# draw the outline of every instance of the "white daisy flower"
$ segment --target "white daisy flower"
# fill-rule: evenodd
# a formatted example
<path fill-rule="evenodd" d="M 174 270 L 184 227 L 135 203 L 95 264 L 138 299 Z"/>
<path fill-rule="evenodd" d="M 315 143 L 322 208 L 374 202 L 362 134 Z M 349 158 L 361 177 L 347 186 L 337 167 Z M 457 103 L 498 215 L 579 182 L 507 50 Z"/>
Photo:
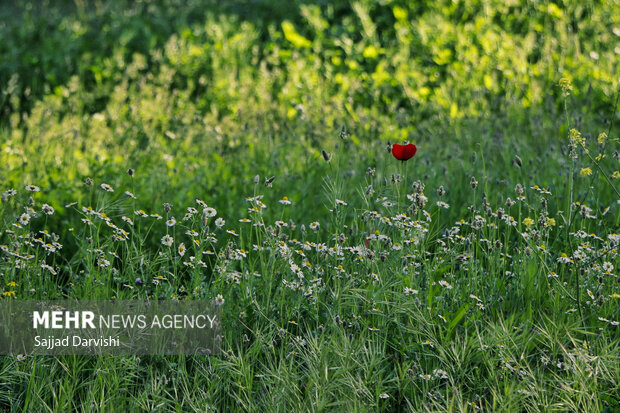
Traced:
<path fill-rule="evenodd" d="M 102 189 L 108 192 L 114 192 L 114 189 L 109 184 L 103 183 L 100 186 Z"/>
<path fill-rule="evenodd" d="M 161 242 L 164 246 L 168 247 L 172 246 L 174 239 L 169 235 L 164 235 L 166 236 L 162 237 Z"/>
<path fill-rule="evenodd" d="M 203 216 L 207 218 L 211 218 L 215 216 L 216 216 L 217 212 L 214 208 L 210 207 L 206 207 L 208 208 L 203 209 Z"/>

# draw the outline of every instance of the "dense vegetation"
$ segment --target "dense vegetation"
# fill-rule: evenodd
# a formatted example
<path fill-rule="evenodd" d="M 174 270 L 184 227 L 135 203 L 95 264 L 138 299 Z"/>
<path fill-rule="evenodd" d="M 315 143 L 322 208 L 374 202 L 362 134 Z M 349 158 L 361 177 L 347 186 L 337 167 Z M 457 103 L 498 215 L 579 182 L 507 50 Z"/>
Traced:
<path fill-rule="evenodd" d="M 619 141 L 620 5 L 617 0 L 574 2 L 488 1 L 229 1 L 174 0 L 89 2 L 3 2 L 0 15 L 0 291 L 2 299 L 223 299 L 225 353 L 214 357 L 59 357 L 5 356 L 0 359 L 0 407 L 12 411 L 128 410 L 185 411 L 615 411 L 620 408 L 620 358 L 618 250 L 620 244 Z M 390 154 L 391 143 L 415 142 L 418 154 L 405 163 Z"/>

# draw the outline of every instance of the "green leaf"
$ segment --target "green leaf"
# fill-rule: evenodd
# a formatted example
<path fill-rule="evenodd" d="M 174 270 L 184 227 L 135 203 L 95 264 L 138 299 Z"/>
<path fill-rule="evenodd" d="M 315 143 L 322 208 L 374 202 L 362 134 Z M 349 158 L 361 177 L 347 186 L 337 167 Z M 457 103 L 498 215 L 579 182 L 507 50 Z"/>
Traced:
<path fill-rule="evenodd" d="M 449 324 L 447 328 L 447 335 L 451 335 L 453 330 L 456 326 L 462 319 L 465 316 L 471 305 L 469 304 L 463 304 L 459 309 L 454 316 L 452 320 Z"/>

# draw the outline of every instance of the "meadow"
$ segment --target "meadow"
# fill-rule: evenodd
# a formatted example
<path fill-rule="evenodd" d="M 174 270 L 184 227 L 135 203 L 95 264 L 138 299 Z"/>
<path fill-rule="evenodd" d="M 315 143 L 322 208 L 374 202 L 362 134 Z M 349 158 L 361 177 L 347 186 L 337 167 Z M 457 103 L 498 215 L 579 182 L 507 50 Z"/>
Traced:
<path fill-rule="evenodd" d="M 4 411 L 64 411 L 441 412 L 620 412 L 620 261 L 620 159 L 618 102 L 620 90 L 620 4 L 618 0 L 545 2 L 517 0 L 407 2 L 403 0 L 309 1 L 242 0 L 226 2 L 190 0 L 1 2 L 0 17 L 0 300 L 100 299 L 171 300 L 215 300 L 224 311 L 223 353 L 215 356 L 0 356 L 0 409 Z M 417 152 L 407 161 L 395 159 L 401 144 L 416 144 Z"/>

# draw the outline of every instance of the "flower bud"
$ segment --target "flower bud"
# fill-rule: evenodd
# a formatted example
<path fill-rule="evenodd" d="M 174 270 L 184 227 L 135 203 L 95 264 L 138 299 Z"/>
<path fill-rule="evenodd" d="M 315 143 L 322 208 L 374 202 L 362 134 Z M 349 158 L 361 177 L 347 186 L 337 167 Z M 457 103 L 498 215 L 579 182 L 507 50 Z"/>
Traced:
<path fill-rule="evenodd" d="M 331 158 L 331 155 L 324 150 L 321 150 L 321 155 L 322 153 L 323 158 L 326 162 L 330 162 Z"/>

